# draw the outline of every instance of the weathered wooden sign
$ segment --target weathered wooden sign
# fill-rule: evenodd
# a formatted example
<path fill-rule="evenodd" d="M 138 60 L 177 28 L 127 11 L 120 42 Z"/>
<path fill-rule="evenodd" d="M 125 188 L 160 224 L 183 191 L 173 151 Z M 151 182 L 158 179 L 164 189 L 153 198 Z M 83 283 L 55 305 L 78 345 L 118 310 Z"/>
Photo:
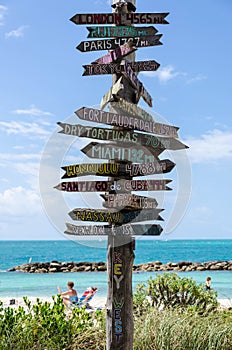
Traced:
<path fill-rule="evenodd" d="M 74 23 L 78 25 L 88 25 L 109 24 L 122 25 L 145 24 L 168 24 L 165 18 L 167 17 L 169 13 L 119 13 L 113 12 L 115 13 L 111 13 L 83 14 L 77 14 L 73 16 L 70 20 Z"/>
<path fill-rule="evenodd" d="M 120 112 L 118 113 L 121 114 L 122 112 L 128 116 L 138 117 L 144 120 L 149 121 L 153 121 L 153 117 L 146 111 L 137 105 L 126 100 L 122 98 L 119 98 L 117 102 L 113 102 L 109 105 L 115 110 Z"/>
<path fill-rule="evenodd" d="M 137 48 L 154 46 L 163 45 L 160 41 L 162 34 L 158 34 L 158 35 L 149 36 L 129 37 L 123 38 L 105 39 L 101 39 L 89 41 L 83 41 L 75 48 L 78 50 L 82 52 L 98 51 L 105 50 L 113 50 L 127 43 L 132 42 L 132 46 L 136 47 Z"/>
<path fill-rule="evenodd" d="M 110 163 L 102 163 L 98 164 L 94 163 L 86 164 L 77 164 L 61 167 L 66 172 L 61 178 L 72 178 L 76 177 L 89 175 L 104 176 L 117 177 L 122 176 L 126 177 L 143 176 L 155 174 L 169 173 L 174 167 L 176 165 L 171 161 L 167 159 L 162 160 L 157 160 L 153 163 L 140 164 Z"/>
<path fill-rule="evenodd" d="M 106 105 L 110 102 L 112 102 L 120 98 L 120 96 L 119 94 L 124 91 L 124 86 L 122 83 L 122 77 L 119 78 L 119 79 L 110 89 L 103 97 L 101 101 L 101 109 L 104 109 Z"/>
<path fill-rule="evenodd" d="M 117 224 L 123 224 L 131 222 L 137 222 L 154 220 L 158 220 L 163 221 L 163 218 L 159 215 L 164 209 L 152 209 L 132 210 L 110 211 L 106 209 L 90 209 L 76 208 L 69 212 L 69 216 L 74 220 L 80 221 L 101 222 L 105 222 Z"/>
<path fill-rule="evenodd" d="M 138 146 L 132 145 L 134 146 L 119 145 L 112 143 L 100 143 L 92 142 L 80 150 L 90 158 L 111 160 L 120 161 L 126 161 L 138 163 L 153 163 L 158 156 L 158 155 L 162 153 L 163 149 L 158 149 L 152 150 L 145 147 Z"/>
<path fill-rule="evenodd" d="M 166 185 L 173 181 L 171 180 L 128 180 L 123 179 L 116 181 L 112 182 L 108 181 L 81 181 L 63 182 L 54 187 L 55 189 L 63 191 L 72 192 L 100 192 L 115 191 L 119 193 L 121 192 L 124 193 L 134 191 L 159 191 L 172 190 Z"/>
<path fill-rule="evenodd" d="M 97 225 L 75 225 L 68 223 L 66 223 L 67 230 L 66 228 L 65 234 L 81 236 L 90 235 L 95 235 L 99 236 L 106 235 L 119 235 L 126 236 L 130 235 L 141 236 L 141 235 L 148 236 L 158 236 L 162 233 L 163 229 L 160 225 L 138 224 L 133 225 L 127 224 L 119 226 Z"/>
<path fill-rule="evenodd" d="M 138 78 L 136 73 L 134 72 L 129 63 L 130 62 L 125 61 L 124 65 L 125 67 L 125 69 L 123 73 L 124 75 L 129 81 L 133 87 L 137 90 L 139 95 L 142 96 L 146 103 L 151 107 L 152 107 L 152 98 L 151 96 L 144 87 L 142 83 Z"/>
<path fill-rule="evenodd" d="M 89 30 L 88 38 L 100 38 L 121 37 L 133 37 L 146 36 L 150 36 L 155 35 L 158 31 L 157 29 L 152 26 L 147 27 L 143 27 L 121 26 L 98 26 L 96 27 L 87 27 L 88 32 Z"/>
<path fill-rule="evenodd" d="M 124 114 L 120 114 L 107 112 L 91 108 L 83 107 L 74 112 L 80 119 L 93 122 L 114 126 L 123 127 L 127 129 L 131 129 L 143 131 L 164 136 L 168 136 L 178 138 L 177 132 L 179 128 L 174 126 L 169 125 L 146 120 L 133 116 L 128 116 Z M 117 103 L 112 102 L 113 106 L 117 106 Z"/>
<path fill-rule="evenodd" d="M 123 208 L 128 207 L 136 209 L 140 209 L 145 208 L 149 209 L 156 208 L 158 204 L 157 200 L 153 198 L 143 197 L 145 196 L 140 196 L 133 194 L 121 193 L 119 194 L 101 194 L 101 196 L 105 201 L 103 204 L 104 207 L 111 208 Z"/>
<path fill-rule="evenodd" d="M 133 41 L 130 41 L 121 46 L 120 46 L 113 50 L 109 52 L 105 55 L 91 63 L 94 64 L 108 64 L 114 62 L 121 61 L 123 57 L 124 57 L 133 52 L 137 50 L 134 46 Z"/>
<path fill-rule="evenodd" d="M 176 150 L 185 149 L 189 147 L 174 138 L 166 137 L 155 136 L 150 134 L 146 134 L 140 133 L 134 131 L 111 129 L 101 128 L 89 126 L 85 126 L 78 124 L 70 124 L 60 122 L 56 123 L 63 129 L 58 133 L 74 136 L 83 137 L 100 140 L 126 143 L 130 143 L 140 145 L 152 149 L 165 149 Z"/>
<path fill-rule="evenodd" d="M 120 74 L 125 71 L 125 67 L 124 64 L 120 63 L 111 63 L 107 64 L 100 64 L 82 65 L 85 70 L 83 74 L 82 73 L 83 76 L 113 74 Z M 130 62 L 131 68 L 132 68 L 134 72 L 147 71 L 156 71 L 160 66 L 160 64 L 153 60 L 149 61 L 146 61 Z"/>

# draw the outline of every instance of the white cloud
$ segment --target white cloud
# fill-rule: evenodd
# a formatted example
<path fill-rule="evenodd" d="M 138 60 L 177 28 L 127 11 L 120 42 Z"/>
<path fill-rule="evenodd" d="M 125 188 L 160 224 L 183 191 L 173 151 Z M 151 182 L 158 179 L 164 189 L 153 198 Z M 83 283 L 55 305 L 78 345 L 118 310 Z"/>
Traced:
<path fill-rule="evenodd" d="M 37 123 L 20 122 L 16 121 L 11 121 L 9 122 L 0 122 L 0 131 L 4 131 L 8 134 L 13 134 L 18 135 L 16 134 L 23 135 L 28 135 L 34 138 L 36 134 L 39 138 L 40 137 L 48 136 L 50 133 L 48 130 L 42 127 Z"/>
<path fill-rule="evenodd" d="M 38 193 L 32 190 L 28 190 L 20 186 L 14 187 L 6 190 L 2 193 L 0 193 L 0 209 L 1 215 L 9 215 L 14 217 L 25 216 L 29 216 L 41 211 L 41 205 L 40 198 Z"/>
<path fill-rule="evenodd" d="M 223 131 L 215 129 L 204 134 L 198 139 L 194 138 L 190 138 L 184 141 L 190 147 L 188 151 L 189 156 L 194 163 L 208 162 L 212 162 L 228 158 L 232 158 L 232 132 L 227 131 Z"/>
<path fill-rule="evenodd" d="M 7 10 L 7 7 L 2 5 L 0 5 L 0 26 L 4 25 L 4 20 L 5 14 Z"/>
<path fill-rule="evenodd" d="M 20 26 L 20 27 L 16 29 L 9 32 L 5 33 L 5 37 L 8 38 L 16 38 L 23 37 L 25 33 L 25 28 L 26 30 L 27 26 Z"/>
<path fill-rule="evenodd" d="M 160 83 L 166 83 L 171 80 L 176 78 L 180 78 L 180 77 L 184 78 L 187 84 L 190 84 L 199 81 L 205 80 L 208 78 L 207 77 L 201 74 L 199 74 L 195 76 L 190 76 L 192 75 L 186 72 L 177 71 L 173 65 L 168 65 L 161 68 L 154 72 L 141 72 L 141 74 L 143 74 L 147 76 L 148 77 L 157 77 Z"/>
<path fill-rule="evenodd" d="M 39 109 L 34 106 L 32 106 L 28 109 L 18 109 L 13 111 L 13 113 L 20 115 L 24 115 L 41 116 L 53 116 L 53 114 L 49 112 L 45 111 L 43 111 Z"/>

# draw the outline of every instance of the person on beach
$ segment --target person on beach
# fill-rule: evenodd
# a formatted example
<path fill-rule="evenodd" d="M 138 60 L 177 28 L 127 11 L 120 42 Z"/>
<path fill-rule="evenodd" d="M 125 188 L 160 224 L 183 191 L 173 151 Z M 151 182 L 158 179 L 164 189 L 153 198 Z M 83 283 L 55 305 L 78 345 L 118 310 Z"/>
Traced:
<path fill-rule="evenodd" d="M 205 285 L 205 289 L 208 290 L 212 290 L 211 285 L 211 277 L 207 277 L 206 280 Z"/>
<path fill-rule="evenodd" d="M 97 287 L 89 287 L 89 289 L 88 287 L 80 298 L 79 303 L 83 305 L 85 305 L 89 308 L 91 308 L 89 304 L 89 303 L 93 297 L 96 293 L 98 289 Z"/>
<path fill-rule="evenodd" d="M 64 305 L 67 306 L 68 306 L 79 303 L 78 302 L 78 297 L 77 292 L 74 288 L 74 283 L 71 281 L 67 282 L 68 290 L 69 291 L 63 292 L 62 293 L 59 286 L 57 287 L 59 295 L 62 297 Z"/>

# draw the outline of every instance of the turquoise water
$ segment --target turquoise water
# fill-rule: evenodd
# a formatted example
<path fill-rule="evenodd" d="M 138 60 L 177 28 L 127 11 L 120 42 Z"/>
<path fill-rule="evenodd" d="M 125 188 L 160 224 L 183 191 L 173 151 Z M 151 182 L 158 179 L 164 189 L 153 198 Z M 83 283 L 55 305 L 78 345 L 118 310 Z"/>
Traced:
<path fill-rule="evenodd" d="M 20 264 L 27 263 L 30 259 L 34 262 L 42 262 L 55 260 L 62 261 L 73 261 L 77 262 L 84 261 L 106 261 L 106 242 L 82 242 L 86 245 L 72 242 L 73 241 L 0 241 L 0 297 L 15 297 L 29 296 L 48 297 L 56 294 L 58 285 L 65 289 L 68 280 L 74 280 L 77 291 L 81 294 L 88 285 L 97 285 L 99 289 L 98 296 L 106 296 L 107 292 L 107 274 L 103 272 L 82 273 L 84 272 L 70 273 L 44 274 L 31 274 L 16 272 L 7 272 L 7 269 Z M 232 240 L 188 240 L 168 241 L 142 240 L 140 239 L 136 241 L 135 260 L 135 264 L 151 261 L 159 260 L 166 264 L 169 261 L 175 262 L 186 261 L 200 262 L 218 260 L 232 260 Z M 212 287 L 218 291 L 219 298 L 232 298 L 232 271 L 203 271 L 199 272 L 178 273 L 182 276 L 186 276 L 191 277 L 199 283 L 204 283 L 206 276 L 210 275 L 212 278 Z M 146 282 L 150 275 L 155 277 L 156 273 L 133 273 L 133 288 L 135 289 L 136 284 L 142 282 Z"/>

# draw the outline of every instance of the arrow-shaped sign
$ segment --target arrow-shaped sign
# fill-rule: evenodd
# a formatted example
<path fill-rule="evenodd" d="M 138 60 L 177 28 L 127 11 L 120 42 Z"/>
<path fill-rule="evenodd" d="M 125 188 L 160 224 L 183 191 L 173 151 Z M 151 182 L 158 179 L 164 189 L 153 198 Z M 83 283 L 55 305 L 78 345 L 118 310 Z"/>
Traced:
<path fill-rule="evenodd" d="M 145 88 L 144 87 L 142 83 L 138 78 L 136 73 L 134 72 L 129 63 L 130 62 L 125 61 L 125 70 L 123 73 L 125 77 L 129 80 L 131 84 L 137 91 L 139 96 L 142 96 L 146 103 L 151 107 L 152 107 L 152 98 Z"/>
<path fill-rule="evenodd" d="M 135 13 L 129 12 L 131 13 L 113 13 L 81 14 L 77 14 L 73 16 L 70 20 L 74 23 L 78 25 L 90 25 L 109 24 L 122 25 L 145 24 L 169 24 L 165 19 L 169 13 Z"/>
<path fill-rule="evenodd" d="M 162 160 L 157 160 L 153 163 L 140 164 L 110 163 L 102 163 L 98 164 L 94 163 L 86 164 L 77 164 L 61 167 L 65 172 L 61 179 L 68 178 L 72 178 L 76 177 L 89 175 L 117 177 L 123 176 L 129 178 L 136 176 L 143 176 L 157 174 L 168 173 L 174 168 L 175 164 L 171 161 L 167 159 Z"/>
<path fill-rule="evenodd" d="M 76 208 L 69 212 L 69 216 L 74 220 L 80 221 L 99 222 L 105 222 L 117 224 L 123 224 L 131 222 L 137 222 L 155 220 L 159 220 L 163 221 L 163 218 L 158 214 L 164 209 L 153 209 L 131 210 L 124 210 L 116 212 L 111 211 L 104 209 L 92 209 Z"/>
<path fill-rule="evenodd" d="M 120 98 L 120 96 L 119 94 L 124 91 L 124 86 L 122 83 L 122 77 L 119 78 L 119 79 L 110 89 L 103 97 L 101 101 L 101 109 L 104 109 L 106 105 L 110 102 L 112 102 Z"/>
<path fill-rule="evenodd" d="M 96 27 L 87 27 L 88 32 L 89 30 L 88 38 L 100 38 L 121 37 L 133 37 L 146 36 L 150 36 L 155 35 L 158 31 L 157 29 L 152 26 L 147 27 L 143 27 L 121 26 L 98 26 Z"/>
<path fill-rule="evenodd" d="M 150 133 L 157 134 L 163 136 L 168 136 L 177 138 L 178 136 L 177 132 L 179 128 L 177 127 L 165 124 L 157 123 L 153 121 L 144 120 L 138 117 L 134 116 L 128 116 L 126 111 L 124 114 L 111 113 L 91 108 L 83 107 L 74 112 L 80 119 L 92 122 L 114 126 L 123 127 L 127 129 L 131 129 L 143 131 Z M 113 107 L 117 106 L 119 103 L 112 102 Z M 146 111 L 143 116 L 146 117 Z M 150 117 L 152 116 L 147 113 Z"/>
<path fill-rule="evenodd" d="M 75 48 L 78 50 L 82 52 L 98 51 L 105 50 L 113 50 L 119 47 L 124 45 L 124 44 L 132 42 L 132 46 L 136 47 L 137 48 L 163 45 L 160 41 L 162 34 L 157 34 L 159 35 L 149 36 L 132 37 L 126 38 L 102 39 L 89 41 L 83 41 Z"/>
<path fill-rule="evenodd" d="M 101 196 L 105 201 L 103 204 L 104 207 L 109 208 L 118 208 L 120 209 L 130 207 L 128 208 L 141 209 L 143 208 L 148 209 L 152 209 L 157 207 L 158 203 L 156 199 L 142 196 L 140 196 L 133 194 L 129 194 L 122 193 L 118 194 L 101 194 Z"/>
<path fill-rule="evenodd" d="M 160 225 L 138 224 L 133 225 L 127 224 L 119 226 L 97 225 L 75 225 L 68 223 L 66 223 L 67 230 L 66 228 L 65 234 L 80 236 L 92 235 L 96 236 L 109 235 L 119 235 L 126 236 L 130 235 L 137 236 L 145 235 L 152 236 L 158 236 L 162 233 L 163 229 Z"/>
<path fill-rule="evenodd" d="M 54 187 L 58 190 L 70 192 L 98 192 L 117 191 L 117 193 L 125 193 L 133 191 L 157 191 L 172 190 L 165 185 L 173 181 L 171 180 L 128 180 L 122 179 L 117 181 L 112 182 L 108 181 L 83 181 L 63 182 Z"/>
<path fill-rule="evenodd" d="M 126 161 L 138 163 L 147 163 L 154 162 L 156 157 L 163 152 L 164 149 L 149 150 L 148 148 L 139 146 L 132 146 L 128 147 L 128 146 L 119 145 L 112 143 L 100 143 L 92 142 L 80 150 L 90 158 L 111 160 L 120 161 Z"/>
<path fill-rule="evenodd" d="M 123 113 L 130 116 L 135 116 L 147 121 L 153 121 L 153 117 L 147 112 L 143 109 L 137 105 L 126 100 L 122 98 L 121 98 L 114 102 L 110 103 L 110 105 L 113 109 L 117 111 L 119 110 L 120 112 L 119 114 Z"/>
<path fill-rule="evenodd" d="M 121 46 L 117 47 L 116 49 L 109 52 L 105 55 L 96 60 L 97 61 L 92 62 L 92 64 L 108 64 L 114 62 L 116 62 L 122 60 L 122 58 L 133 52 L 137 50 L 134 46 L 134 45 L 133 41 L 130 41 Z"/>
<path fill-rule="evenodd" d="M 81 75 L 86 76 L 98 75 L 113 74 L 120 74 L 125 71 L 125 66 L 121 63 L 111 63 L 107 64 L 100 64 L 82 65 L 85 70 L 83 74 Z M 160 66 L 160 64 L 153 60 L 149 61 L 146 61 L 130 62 L 131 68 L 132 68 L 134 72 L 147 71 L 156 71 Z"/>
<path fill-rule="evenodd" d="M 189 147 L 174 138 L 166 137 L 155 136 L 150 134 L 139 133 L 134 131 L 124 130 L 110 129 L 94 127 L 90 126 L 86 126 L 78 124 L 70 124 L 59 122 L 57 123 L 62 129 L 58 133 L 74 136 L 83 137 L 105 141 L 110 141 L 126 143 L 131 143 L 136 145 L 140 145 L 152 149 L 160 149 L 179 150 L 188 148 Z"/>

